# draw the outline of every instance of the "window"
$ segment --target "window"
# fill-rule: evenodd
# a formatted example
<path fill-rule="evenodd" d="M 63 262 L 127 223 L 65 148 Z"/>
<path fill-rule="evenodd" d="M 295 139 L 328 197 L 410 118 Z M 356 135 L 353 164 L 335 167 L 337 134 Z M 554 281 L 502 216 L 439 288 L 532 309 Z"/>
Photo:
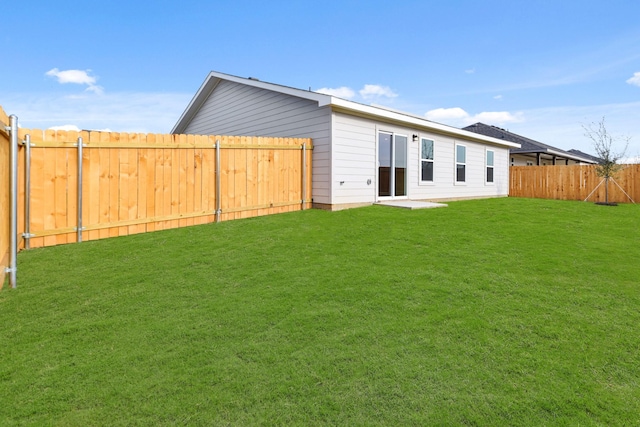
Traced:
<path fill-rule="evenodd" d="M 466 146 L 460 145 L 456 145 L 456 154 L 455 158 L 456 166 L 456 183 L 464 183 L 466 180 Z"/>
<path fill-rule="evenodd" d="M 494 151 L 490 150 L 486 150 L 486 183 L 493 183 L 494 181 Z"/>
<path fill-rule="evenodd" d="M 421 176 L 420 178 L 421 182 L 434 182 L 434 141 L 422 137 L 421 142 L 421 154 L 420 159 L 421 165 Z"/>

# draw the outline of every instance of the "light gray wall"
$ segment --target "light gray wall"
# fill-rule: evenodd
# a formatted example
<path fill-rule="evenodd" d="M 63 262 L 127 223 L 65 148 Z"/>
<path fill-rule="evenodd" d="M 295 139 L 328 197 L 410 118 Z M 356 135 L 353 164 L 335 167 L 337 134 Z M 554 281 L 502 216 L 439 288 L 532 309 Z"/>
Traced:
<path fill-rule="evenodd" d="M 508 149 L 441 135 L 423 132 L 418 132 L 418 136 L 434 140 L 434 179 L 433 183 L 420 182 L 420 142 L 410 142 L 410 155 L 409 186 L 412 198 L 434 200 L 456 198 L 470 198 L 508 196 L 509 187 L 509 178 Z M 455 161 L 455 144 L 465 145 L 466 149 L 466 179 L 464 183 L 455 183 L 455 177 L 456 166 Z M 494 183 L 486 183 L 486 149 L 494 151 Z"/>
<path fill-rule="evenodd" d="M 370 120 L 341 113 L 333 113 L 333 150 L 332 154 L 333 176 L 333 195 L 332 204 L 369 203 L 374 203 L 377 191 L 376 180 L 377 173 L 376 152 L 376 135 L 375 122 Z M 371 184 L 367 184 L 367 180 L 371 180 Z"/>
<path fill-rule="evenodd" d="M 329 107 L 318 107 L 317 102 L 271 91 L 222 80 L 196 114 L 185 130 L 186 134 L 207 134 L 253 136 L 266 136 L 312 138 L 314 146 L 313 155 L 313 202 L 330 204 L 331 134 L 331 113 Z"/>

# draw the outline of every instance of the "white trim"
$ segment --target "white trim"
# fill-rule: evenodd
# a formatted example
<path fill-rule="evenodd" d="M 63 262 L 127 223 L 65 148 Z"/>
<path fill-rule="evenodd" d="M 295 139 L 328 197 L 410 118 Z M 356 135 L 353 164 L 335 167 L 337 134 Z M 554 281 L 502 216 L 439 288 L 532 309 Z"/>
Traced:
<path fill-rule="evenodd" d="M 554 155 L 557 157 L 560 157 L 564 159 L 567 159 L 575 161 L 584 162 L 591 164 L 597 163 L 592 160 L 576 155 L 571 154 L 573 153 L 566 152 L 562 152 L 551 149 L 547 149 L 547 154 Z"/>

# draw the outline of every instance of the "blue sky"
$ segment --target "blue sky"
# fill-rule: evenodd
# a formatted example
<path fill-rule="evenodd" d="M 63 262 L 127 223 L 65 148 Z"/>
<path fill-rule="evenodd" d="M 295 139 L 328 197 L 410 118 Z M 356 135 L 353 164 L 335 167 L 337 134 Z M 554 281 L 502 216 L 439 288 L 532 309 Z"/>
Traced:
<path fill-rule="evenodd" d="M 628 155 L 640 155 L 640 4 L 637 0 L 473 1 L 347 1 L 136 1 L 46 1 L 24 0 L 16 3 L 0 27 L 0 41 L 4 54 L 0 69 L 0 104 L 8 114 L 16 114 L 23 128 L 73 126 L 83 129 L 168 133 L 210 70 L 296 87 L 334 93 L 358 102 L 384 105 L 458 127 L 480 121 L 562 148 L 594 152 L 581 127 L 605 117 L 609 131 L 617 136 L 631 136 Z"/>

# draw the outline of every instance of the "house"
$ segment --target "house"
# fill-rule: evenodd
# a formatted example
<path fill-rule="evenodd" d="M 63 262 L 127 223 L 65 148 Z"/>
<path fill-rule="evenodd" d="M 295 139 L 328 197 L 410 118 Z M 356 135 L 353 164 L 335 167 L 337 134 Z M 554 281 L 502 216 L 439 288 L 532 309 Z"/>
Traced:
<path fill-rule="evenodd" d="M 479 134 L 429 121 L 422 117 L 381 107 L 361 104 L 329 95 L 211 71 L 174 127 L 171 133 L 295 137 L 310 137 L 313 141 L 312 197 L 314 208 L 337 209 L 367 205 L 383 201 L 405 199 L 429 201 L 507 196 L 509 189 L 509 148 L 520 148 L 518 143 Z"/>
<path fill-rule="evenodd" d="M 598 163 L 597 158 L 575 150 L 566 151 L 522 136 L 508 131 L 499 127 L 487 125 L 482 123 L 476 123 L 462 129 L 472 132 L 520 144 L 520 148 L 510 148 L 510 162 L 511 166 L 539 165 L 581 165 Z"/>

